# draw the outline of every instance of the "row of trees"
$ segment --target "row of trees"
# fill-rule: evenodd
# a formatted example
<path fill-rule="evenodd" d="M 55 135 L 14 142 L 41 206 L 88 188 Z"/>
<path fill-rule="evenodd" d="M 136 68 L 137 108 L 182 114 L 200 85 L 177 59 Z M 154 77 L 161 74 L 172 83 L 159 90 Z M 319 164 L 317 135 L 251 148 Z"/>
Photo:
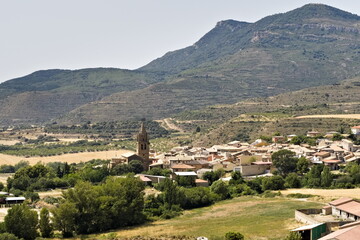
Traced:
<path fill-rule="evenodd" d="M 31 210 L 27 205 L 23 204 L 21 205 L 16 205 L 9 209 L 7 214 L 4 219 L 4 221 L 0 226 L 0 239 L 15 240 L 19 239 L 32 240 L 39 236 L 39 231 L 41 237 L 45 238 L 52 237 L 53 233 L 53 226 L 50 220 L 50 215 L 48 209 L 44 208 L 40 211 L 40 219 L 38 218 L 38 214 L 35 210 Z"/>

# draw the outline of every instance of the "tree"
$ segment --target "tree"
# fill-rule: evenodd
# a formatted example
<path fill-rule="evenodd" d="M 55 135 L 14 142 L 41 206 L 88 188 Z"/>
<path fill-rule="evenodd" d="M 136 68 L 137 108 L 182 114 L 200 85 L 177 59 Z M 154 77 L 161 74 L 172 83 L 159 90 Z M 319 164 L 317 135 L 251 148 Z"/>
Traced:
<path fill-rule="evenodd" d="M 285 179 L 285 186 L 289 188 L 300 188 L 301 186 L 301 182 L 299 176 L 295 173 L 290 173 Z"/>
<path fill-rule="evenodd" d="M 48 238 L 52 236 L 53 228 L 52 224 L 50 223 L 49 212 L 47 208 L 42 208 L 40 212 L 40 218 L 39 225 L 41 236 L 44 238 Z"/>
<path fill-rule="evenodd" d="M 178 205 L 179 204 L 179 200 L 178 195 L 179 197 L 179 192 L 178 188 L 175 183 L 171 180 L 167 178 L 163 181 L 163 192 L 162 194 L 165 207 L 165 208 L 172 209 L 170 208 L 174 205 Z"/>
<path fill-rule="evenodd" d="M 231 185 L 241 184 L 245 182 L 240 172 L 239 171 L 235 171 L 231 173 L 231 180 L 229 182 L 230 186 Z"/>
<path fill-rule="evenodd" d="M 30 210 L 30 208 L 24 204 L 20 205 L 16 205 L 9 209 L 7 214 L 4 219 L 6 231 L 13 234 L 18 237 L 27 240 L 34 240 L 37 236 L 38 214 L 34 211 Z"/>
<path fill-rule="evenodd" d="M 333 177 L 328 166 L 324 166 L 323 171 L 321 173 L 321 186 L 324 187 L 330 187 L 332 183 L 333 179 Z"/>
<path fill-rule="evenodd" d="M 9 233 L 1 233 L 0 236 L 0 240 L 20 240 L 18 237 L 13 234 Z"/>
<path fill-rule="evenodd" d="M 52 219 L 54 226 L 57 230 L 61 231 L 64 238 L 68 237 L 72 237 L 75 230 L 76 219 L 75 219 L 78 213 L 75 204 L 69 202 L 65 202 L 58 205 L 60 206 L 52 210 L 53 217 Z"/>
<path fill-rule="evenodd" d="M 298 160 L 295 156 L 295 153 L 289 150 L 286 149 L 278 151 L 272 154 L 272 161 L 274 165 L 277 169 L 280 175 L 286 176 L 288 173 L 293 172 L 297 169 L 296 168 Z"/>
<path fill-rule="evenodd" d="M 230 197 L 228 186 L 224 181 L 218 180 L 212 184 L 210 188 L 212 192 L 218 195 L 219 195 L 220 199 L 226 199 Z"/>
<path fill-rule="evenodd" d="M 213 185 L 211 184 L 216 181 L 222 177 L 225 173 L 226 172 L 222 169 L 217 169 L 219 170 L 209 172 L 205 172 L 202 177 L 204 180 L 208 180 L 209 184 L 209 185 Z"/>
<path fill-rule="evenodd" d="M 200 130 L 202 129 L 198 126 L 197 126 L 195 131 L 198 132 L 202 131 Z"/>
<path fill-rule="evenodd" d="M 302 185 L 305 185 L 309 187 L 320 187 L 321 185 L 321 172 L 322 172 L 324 167 L 322 164 L 318 164 L 311 167 L 310 171 L 306 174 L 304 179 L 307 181 Z"/>
<path fill-rule="evenodd" d="M 298 160 L 298 161 L 296 165 L 296 170 L 299 172 L 297 173 L 303 174 L 308 172 L 309 170 L 309 161 L 304 157 L 300 157 Z"/>
<path fill-rule="evenodd" d="M 263 191 L 270 190 L 280 190 L 284 189 L 284 186 L 285 182 L 283 178 L 284 177 L 278 176 L 271 176 L 273 177 L 269 177 L 263 178 L 262 183 L 262 187 Z"/>
<path fill-rule="evenodd" d="M 137 174 L 140 173 L 144 171 L 144 168 L 142 162 L 138 160 L 133 160 L 129 162 L 129 166 L 131 171 L 132 172 Z"/>
<path fill-rule="evenodd" d="M 341 134 L 337 133 L 335 133 L 332 138 L 332 141 L 340 141 L 344 138 Z"/>
<path fill-rule="evenodd" d="M 225 235 L 225 239 L 228 240 L 244 240 L 244 236 L 241 233 L 237 232 L 227 232 Z"/>

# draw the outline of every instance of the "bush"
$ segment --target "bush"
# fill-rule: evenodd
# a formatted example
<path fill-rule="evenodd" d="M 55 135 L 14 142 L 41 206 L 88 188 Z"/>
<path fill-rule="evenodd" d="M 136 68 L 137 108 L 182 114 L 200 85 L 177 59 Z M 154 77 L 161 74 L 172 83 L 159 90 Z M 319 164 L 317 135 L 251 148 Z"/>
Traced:
<path fill-rule="evenodd" d="M 230 197 L 228 186 L 226 183 L 220 180 L 218 180 L 212 184 L 210 188 L 212 192 L 218 195 L 222 200 L 226 199 Z"/>
<path fill-rule="evenodd" d="M 285 186 L 288 188 L 300 188 L 301 186 L 301 182 L 299 176 L 295 173 L 290 173 L 285 179 Z"/>
<path fill-rule="evenodd" d="M 268 198 L 273 198 L 279 196 L 281 196 L 281 193 L 279 192 L 273 192 L 269 190 L 265 191 L 262 195 L 263 197 Z"/>
<path fill-rule="evenodd" d="M 230 186 L 230 193 L 232 197 L 242 196 L 247 195 L 255 195 L 257 192 L 249 187 L 247 184 L 240 184 L 236 185 Z"/>
<path fill-rule="evenodd" d="M 9 233 L 1 233 L 0 236 L 0 240 L 21 240 L 13 234 Z"/>
<path fill-rule="evenodd" d="M 280 176 L 272 176 L 274 177 L 263 178 L 262 183 L 262 187 L 263 191 L 270 190 L 280 190 L 284 189 L 284 185 L 285 183 L 284 179 Z"/>
<path fill-rule="evenodd" d="M 225 234 L 225 239 L 228 240 L 243 240 L 244 238 L 244 237 L 241 233 L 237 232 L 229 232 Z"/>
<path fill-rule="evenodd" d="M 194 187 L 196 188 L 191 188 L 183 189 L 184 191 L 184 200 L 182 204 L 181 203 L 181 207 L 185 209 L 189 209 L 207 206 L 213 204 L 216 198 L 210 191 L 209 188 L 203 187 Z"/>
<path fill-rule="evenodd" d="M 288 198 L 308 198 L 317 196 L 318 195 L 306 194 L 298 193 L 295 193 L 286 195 Z"/>

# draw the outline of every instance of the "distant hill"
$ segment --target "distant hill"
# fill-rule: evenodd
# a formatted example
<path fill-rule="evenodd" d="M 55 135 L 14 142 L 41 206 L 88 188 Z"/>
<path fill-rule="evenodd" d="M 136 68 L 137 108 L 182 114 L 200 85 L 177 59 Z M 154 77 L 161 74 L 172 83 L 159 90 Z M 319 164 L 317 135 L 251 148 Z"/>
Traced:
<path fill-rule="evenodd" d="M 360 40 L 359 36 L 360 26 L 360 17 L 329 6 L 318 4 L 309 4 L 289 12 L 266 17 L 254 23 L 249 23 L 232 20 L 221 21 L 198 41 L 194 45 L 168 53 L 136 71 L 113 69 L 89 69 L 74 71 L 59 70 L 43 71 L 18 79 L 10 80 L 0 85 L 0 118 L 3 123 L 20 122 L 18 123 L 43 122 L 55 119 L 60 122 L 69 123 L 80 123 L 84 121 L 103 121 L 137 119 L 144 117 L 151 119 L 159 119 L 187 110 L 200 109 L 208 105 L 234 103 L 244 99 L 259 97 L 266 97 L 303 88 L 332 84 L 357 76 L 360 70 Z M 31 99 L 40 95 L 47 95 L 37 101 L 40 102 L 48 101 L 41 107 Z M 60 102 L 67 97 L 65 106 Z M 25 115 L 22 107 L 28 110 Z"/>
<path fill-rule="evenodd" d="M 343 81 L 337 84 L 308 88 L 297 91 L 285 93 L 265 98 L 250 99 L 229 105 L 220 105 L 207 107 L 199 110 L 187 111 L 178 114 L 174 116 L 174 120 L 179 127 L 189 132 L 194 132 L 198 126 L 202 132 L 195 137 L 194 145 L 209 146 L 221 142 L 227 142 L 235 140 L 246 141 L 254 140 L 262 136 L 272 136 L 275 132 L 279 132 L 284 135 L 294 134 L 303 135 L 308 131 L 315 130 L 323 134 L 330 131 L 337 131 L 345 133 L 350 133 L 350 127 L 356 125 L 360 125 L 360 119 L 336 119 L 324 118 L 302 119 L 296 118 L 296 116 L 309 115 L 319 115 L 330 114 L 334 115 L 343 114 L 360 114 L 360 102 L 359 98 L 360 86 L 360 77 Z"/>

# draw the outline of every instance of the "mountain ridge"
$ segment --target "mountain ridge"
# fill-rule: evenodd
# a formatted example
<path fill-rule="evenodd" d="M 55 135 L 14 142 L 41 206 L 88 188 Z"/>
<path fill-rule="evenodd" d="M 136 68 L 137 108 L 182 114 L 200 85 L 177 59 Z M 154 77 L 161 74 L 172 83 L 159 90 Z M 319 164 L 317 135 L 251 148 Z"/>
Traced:
<path fill-rule="evenodd" d="M 97 121 L 140 118 L 145 117 L 150 119 L 167 117 L 184 110 L 198 109 L 209 105 L 236 102 L 247 98 L 267 96 L 308 87 L 336 83 L 341 80 L 354 77 L 360 73 L 360 41 L 358 37 L 360 29 L 360 17 L 356 15 L 325 5 L 309 4 L 294 10 L 265 17 L 254 23 L 250 23 L 233 20 L 220 21 L 206 34 L 191 46 L 167 53 L 163 56 L 136 70 L 127 70 L 111 68 L 97 68 L 93 69 L 41 71 L 0 84 L 0 122 L 9 124 L 15 119 L 19 122 L 27 123 L 33 121 L 23 115 L 18 106 L 22 106 L 27 109 L 36 109 L 37 123 L 54 120 L 75 123 L 86 121 Z M 47 107 L 42 109 L 30 103 L 32 98 L 39 99 L 35 102 L 48 101 Z M 67 101 L 67 107 L 60 106 L 62 95 L 73 101 Z M 88 94 L 85 98 L 79 97 L 82 93 Z M 52 101 L 52 96 L 60 101 Z M 17 94 L 24 94 L 17 98 Z"/>

